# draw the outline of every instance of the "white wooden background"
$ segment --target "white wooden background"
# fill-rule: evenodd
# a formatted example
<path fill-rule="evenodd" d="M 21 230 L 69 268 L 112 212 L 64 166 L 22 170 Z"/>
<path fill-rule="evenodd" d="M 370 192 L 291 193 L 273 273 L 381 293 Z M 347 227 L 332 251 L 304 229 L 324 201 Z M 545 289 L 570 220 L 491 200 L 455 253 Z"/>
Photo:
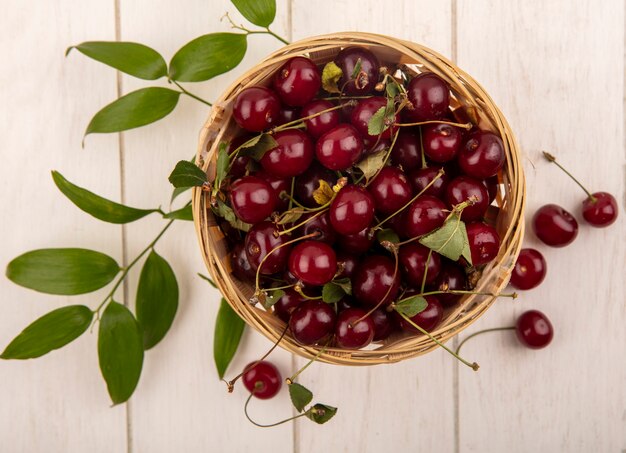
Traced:
<path fill-rule="evenodd" d="M 566 249 L 549 249 L 528 233 L 525 243 L 540 248 L 550 265 L 545 284 L 514 301 L 501 300 L 470 330 L 511 324 L 519 312 L 536 307 L 550 316 L 557 332 L 551 347 L 534 353 L 519 346 L 511 335 L 497 334 L 468 343 L 463 354 L 482 364 L 478 374 L 461 366 L 442 351 L 397 365 L 353 369 L 316 364 L 303 375 L 302 382 L 315 391 L 316 399 L 340 407 L 336 418 L 322 427 L 305 420 L 264 431 L 247 423 L 243 417 L 244 387 L 229 396 L 217 378 L 212 359 L 212 335 L 219 294 L 194 275 L 203 269 L 191 223 L 176 225 L 156 249 L 174 265 L 181 288 L 181 305 L 171 333 L 147 357 L 139 386 L 130 403 L 112 408 L 98 370 L 95 335 L 87 335 L 66 348 L 34 361 L 0 363 L 0 452 L 8 452 L 310 452 L 528 452 L 625 452 L 626 446 L 626 292 L 624 80 L 624 1 L 584 0 L 513 1 L 509 0 L 336 0 L 330 1 L 280 0 L 274 30 L 292 40 L 333 31 L 354 30 L 384 33 L 420 42 L 448 56 L 482 83 L 507 115 L 525 153 L 529 218 L 539 205 L 554 201 L 575 212 L 584 196 L 565 176 L 539 158 L 540 149 L 550 149 L 593 189 L 613 192 L 623 209 L 618 223 L 603 231 L 581 225 L 578 239 Z M 174 163 L 195 153 L 197 134 L 207 114 L 206 108 L 184 97 L 173 115 L 155 125 L 123 134 L 88 136 L 84 151 L 79 143 L 91 115 L 118 95 L 145 85 L 75 53 L 64 58 L 65 47 L 87 40 L 128 40 L 146 43 L 169 57 L 183 44 L 201 34 L 229 29 L 219 18 L 227 11 L 242 20 L 228 0 L 4 0 L 0 9 L 0 123 L 1 265 L 26 250 L 54 246 L 77 246 L 99 249 L 121 260 L 132 259 L 164 224 L 155 217 L 123 228 L 102 223 L 77 210 L 55 189 L 49 173 L 53 168 L 98 193 L 143 208 L 167 203 L 170 191 L 166 179 Z M 74 298 L 53 297 L 22 289 L 0 278 L 0 347 L 4 347 L 28 322 L 56 307 L 79 301 L 94 306 L 103 292 Z M 272 37 L 251 35 L 248 56 L 237 70 L 207 83 L 189 86 L 209 99 L 215 99 L 234 77 L 280 45 Z M 258 419 L 274 421 L 291 412 L 286 390 L 276 398 L 250 407 Z M 231 373 L 257 357 L 269 344 L 257 334 L 247 332 Z M 271 357 L 286 376 L 303 363 L 280 350 Z M 135 271 L 123 294 L 132 303 L 137 276 Z"/>

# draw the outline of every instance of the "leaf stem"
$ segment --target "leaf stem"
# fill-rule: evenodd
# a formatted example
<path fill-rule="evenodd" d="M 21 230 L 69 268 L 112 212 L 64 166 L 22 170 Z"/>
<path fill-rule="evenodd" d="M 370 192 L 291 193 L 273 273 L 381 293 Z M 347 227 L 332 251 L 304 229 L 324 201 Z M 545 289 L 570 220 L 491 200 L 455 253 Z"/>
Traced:
<path fill-rule="evenodd" d="M 272 36 L 286 45 L 289 45 L 290 43 L 290 42 L 270 30 L 269 26 L 267 27 L 266 28 L 267 34 L 271 35 Z"/>
<path fill-rule="evenodd" d="M 281 42 L 286 45 L 290 45 L 290 42 L 270 30 L 269 26 L 262 30 L 250 30 L 246 28 L 241 25 L 236 25 L 230 16 L 228 12 L 224 15 L 230 23 L 232 28 L 240 30 L 245 32 L 248 34 L 267 34 L 272 36 Z"/>
<path fill-rule="evenodd" d="M 212 103 L 209 102 L 186 90 L 184 87 L 174 80 L 170 79 L 172 83 L 176 85 L 181 91 L 181 93 L 182 93 L 200 102 L 210 107 L 212 107 Z"/>
<path fill-rule="evenodd" d="M 580 183 L 577 178 L 576 178 L 567 170 L 563 166 L 559 164 L 554 156 L 546 151 L 542 151 L 544 157 L 549 161 L 555 164 L 575 182 L 588 196 L 590 200 L 594 203 L 597 201 L 597 198 L 593 196 L 593 194 L 589 192 L 587 188 Z"/>
<path fill-rule="evenodd" d="M 248 413 L 248 406 L 250 401 L 254 395 L 252 392 L 247 399 L 244 406 L 244 413 L 249 422 L 258 427 L 266 428 L 273 427 L 283 424 L 296 419 L 307 415 L 307 412 L 304 412 L 295 416 L 285 419 L 275 423 L 269 424 L 261 424 L 253 420 Z"/>
<path fill-rule="evenodd" d="M 455 352 L 459 354 L 461 347 L 470 339 L 474 337 L 484 333 L 496 331 L 515 330 L 515 326 L 509 326 L 511 327 L 506 327 L 492 328 L 479 331 L 472 334 L 465 338 L 458 346 Z"/>
<path fill-rule="evenodd" d="M 316 354 L 315 356 L 308 361 L 306 365 L 305 365 L 289 378 L 286 379 L 287 384 L 291 385 L 296 380 L 299 375 L 303 372 L 314 362 L 318 359 L 323 352 L 325 352 L 326 348 L 329 344 L 325 344 Z"/>

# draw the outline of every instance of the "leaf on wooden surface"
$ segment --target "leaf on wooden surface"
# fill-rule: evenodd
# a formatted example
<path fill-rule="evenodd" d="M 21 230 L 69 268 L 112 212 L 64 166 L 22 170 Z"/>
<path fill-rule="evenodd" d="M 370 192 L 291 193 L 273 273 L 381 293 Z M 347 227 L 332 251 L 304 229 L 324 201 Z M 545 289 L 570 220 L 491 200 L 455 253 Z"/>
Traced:
<path fill-rule="evenodd" d="M 168 179 L 173 186 L 177 188 L 188 188 L 198 186 L 203 186 L 208 181 L 206 173 L 198 167 L 195 164 L 185 160 L 181 160 L 176 165 Z"/>
<path fill-rule="evenodd" d="M 318 403 L 306 411 L 306 417 L 318 424 L 323 424 L 330 420 L 337 413 L 337 408 L 322 404 Z"/>
<path fill-rule="evenodd" d="M 222 298 L 219 310 L 217 315 L 214 332 L 214 359 L 218 373 L 219 378 L 222 379 L 237 350 L 242 335 L 245 327 L 244 321 L 237 315 L 224 298 Z"/>
<path fill-rule="evenodd" d="M 312 392 L 305 387 L 298 383 L 292 382 L 289 386 L 289 392 L 292 403 L 298 412 L 302 412 L 307 405 L 312 401 L 313 396 Z"/>
<path fill-rule="evenodd" d="M 233 4 L 242 15 L 251 23 L 260 27 L 269 27 L 275 19 L 276 11 L 276 5 L 275 0 L 230 0 Z"/>
<path fill-rule="evenodd" d="M 182 220 L 187 221 L 193 221 L 193 214 L 191 205 L 187 205 L 177 210 L 172 211 L 163 215 L 163 218 L 170 219 Z"/>

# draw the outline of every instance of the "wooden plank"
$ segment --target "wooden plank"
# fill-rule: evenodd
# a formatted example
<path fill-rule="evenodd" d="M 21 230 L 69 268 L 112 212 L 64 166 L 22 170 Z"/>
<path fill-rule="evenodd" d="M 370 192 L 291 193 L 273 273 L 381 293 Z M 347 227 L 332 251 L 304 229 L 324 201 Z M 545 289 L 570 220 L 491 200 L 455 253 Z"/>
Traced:
<path fill-rule="evenodd" d="M 306 420 L 298 421 L 296 427 L 296 452 L 328 451 L 347 452 L 411 451 L 451 451 L 454 445 L 453 394 L 453 373 L 454 361 L 441 350 L 429 355 L 395 365 L 383 365 L 371 368 L 360 368 L 313 364 L 301 377 L 300 382 L 314 392 L 315 400 L 337 406 L 339 410 L 336 418 L 321 427 Z M 298 40 L 307 36 L 347 30 L 375 32 L 419 42 L 449 56 L 451 52 L 451 17 L 450 2 L 419 2 L 336 1 L 324 8 L 312 8 L 309 1 L 293 0 L 293 37 Z M 307 362 L 297 359 L 298 368 Z"/>
<path fill-rule="evenodd" d="M 148 353 L 141 385 L 131 403 L 132 451 L 137 453 L 183 451 L 265 451 L 287 452 L 292 450 L 292 429 L 289 424 L 266 430 L 256 428 L 244 419 L 243 405 L 248 393 L 239 382 L 234 394 L 227 394 L 225 385 L 218 380 L 212 357 L 213 328 L 220 298 L 219 293 L 196 276 L 197 271 L 206 273 L 192 223 L 188 222 L 175 226 L 157 247 L 157 251 L 168 260 L 176 271 L 180 288 L 180 309 L 172 330 L 161 344 Z M 180 104 L 173 115 L 158 124 L 124 134 L 124 152 L 126 197 L 130 203 L 168 206 L 171 189 L 166 179 L 178 160 L 190 158 L 195 153 L 199 131 L 209 112 L 205 106 L 188 98 L 181 98 Z M 167 60 L 185 43 L 203 34 L 218 31 L 229 31 L 229 25 L 219 19 L 227 10 L 238 23 L 244 22 L 228 0 L 207 2 L 198 0 L 181 3 L 121 0 L 121 39 L 146 43 L 164 54 Z M 236 70 L 205 83 L 187 84 L 188 89 L 208 100 L 213 100 L 240 74 L 280 44 L 274 38 L 255 35 L 250 37 L 247 57 Z M 250 411 L 262 422 L 272 423 L 292 413 L 287 391 L 282 391 L 279 397 L 267 402 L 252 401 Z M 271 345 L 257 333 L 248 332 L 241 347 L 241 353 L 226 375 L 232 378 L 249 362 L 259 358 Z M 131 259 L 162 228 L 164 221 L 154 217 L 128 229 L 128 248 Z M 278 350 L 271 358 L 286 374 L 290 371 L 291 359 L 287 353 Z M 287 3 L 279 1 L 279 18 L 274 28 L 282 35 L 285 30 Z M 147 84 L 124 76 L 123 84 L 125 93 Z M 128 294 L 132 305 L 134 297 L 138 272 L 134 272 Z"/>
<path fill-rule="evenodd" d="M 11 259 L 30 249 L 73 246 L 97 249 L 121 260 L 121 236 L 119 227 L 102 223 L 77 209 L 58 192 L 50 177 L 50 170 L 57 169 L 69 179 L 107 197 L 120 199 L 119 160 L 116 137 L 88 137 L 86 150 L 81 149 L 81 139 L 88 121 L 94 113 L 116 97 L 115 73 L 75 52 L 65 59 L 64 52 L 68 46 L 87 40 L 114 39 L 114 17 L 113 2 L 90 1 L 69 3 L 61 1 L 12 1 L 3 3 L 3 25 L 0 31 L 0 45 L 4 70 L 0 75 L 0 120 L 4 128 L 0 138 L 3 220 L 0 224 L 0 262 L 6 265 Z M 97 334 L 88 334 L 71 345 L 35 361 L 0 361 L 0 450 L 9 452 L 99 452 L 124 451 L 126 447 L 125 406 L 112 408 L 98 366 L 96 346 Z M 52 309 L 81 302 L 94 308 L 104 295 L 103 291 L 80 297 L 62 297 L 45 295 L 21 288 L 2 277 L 0 284 L 2 307 L 0 318 L 0 344 L 2 348 L 29 323 Z"/>
<path fill-rule="evenodd" d="M 626 223 L 623 211 L 617 224 L 600 231 L 581 222 L 578 240 L 564 249 L 552 249 L 540 243 L 528 229 L 525 245 L 538 248 L 546 257 L 549 269 L 546 281 L 538 288 L 523 294 L 517 301 L 502 300 L 470 330 L 512 324 L 517 315 L 528 309 L 540 309 L 551 318 L 555 328 L 555 340 L 546 350 L 532 351 L 519 347 L 511 334 L 493 334 L 468 344 L 464 352 L 481 362 L 483 368 L 475 375 L 460 369 L 460 443 L 462 452 L 506 451 L 511 452 L 542 451 L 622 451 L 626 446 L 624 415 L 626 407 L 626 365 L 624 361 L 626 290 L 623 276 L 626 253 L 623 233 Z M 485 86 L 510 120 L 525 153 L 528 194 L 528 219 L 544 203 L 556 202 L 574 213 L 579 220 L 583 193 L 564 175 L 540 157 L 540 149 L 552 150 L 573 173 L 580 176 L 591 189 L 614 193 L 623 210 L 624 202 L 624 77 L 624 6 L 622 1 L 595 2 L 591 1 L 505 2 L 458 0 L 458 64 Z"/>

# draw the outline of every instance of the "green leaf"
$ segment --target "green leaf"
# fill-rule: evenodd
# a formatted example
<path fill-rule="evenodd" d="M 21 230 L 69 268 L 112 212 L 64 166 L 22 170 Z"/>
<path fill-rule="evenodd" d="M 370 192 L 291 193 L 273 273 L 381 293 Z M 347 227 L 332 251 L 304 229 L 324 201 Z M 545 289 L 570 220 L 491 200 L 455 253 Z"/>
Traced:
<path fill-rule="evenodd" d="M 185 82 L 196 82 L 208 80 L 218 75 L 229 71 L 238 65 L 245 55 L 247 48 L 247 35 L 232 33 L 213 33 L 198 37 L 185 45 L 174 55 L 170 63 L 169 75 L 174 80 Z"/>
<path fill-rule="evenodd" d="M 469 248 L 469 242 L 465 225 L 458 213 L 454 212 L 445 222 L 441 227 L 427 234 L 418 240 L 421 244 L 446 257 L 456 262 L 464 252 L 465 248 Z M 471 255 L 469 261 L 471 265 Z"/>
<path fill-rule="evenodd" d="M 144 217 L 159 210 L 153 209 L 139 209 L 130 207 L 108 200 L 85 189 L 75 185 L 67 180 L 63 175 L 56 171 L 52 171 L 52 177 L 56 185 L 61 192 L 80 209 L 98 219 L 107 222 L 118 224 L 129 223 Z"/>
<path fill-rule="evenodd" d="M 353 80 L 357 79 L 357 77 L 361 71 L 362 66 L 362 62 L 361 58 L 358 58 L 356 63 L 351 74 L 351 75 L 350 79 Z"/>
<path fill-rule="evenodd" d="M 322 300 L 327 303 L 335 303 L 340 301 L 346 294 L 344 290 L 340 285 L 332 281 L 325 284 L 322 289 Z"/>
<path fill-rule="evenodd" d="M 218 216 L 223 218 L 230 223 L 230 225 L 239 230 L 247 232 L 253 225 L 244 222 L 237 217 L 232 209 L 222 201 L 218 199 L 218 203 L 216 213 Z"/>
<path fill-rule="evenodd" d="M 128 400 L 136 388 L 141 374 L 144 352 L 140 325 L 125 306 L 112 300 L 105 310 L 100 321 L 98 340 L 98 350 L 100 369 L 106 383 L 110 397 L 114 404 L 119 404 Z"/>
<path fill-rule="evenodd" d="M 340 67 L 332 61 L 326 64 L 323 69 L 322 74 L 322 85 L 323 89 L 330 93 L 342 93 L 338 86 L 339 81 L 343 77 L 343 73 Z"/>
<path fill-rule="evenodd" d="M 219 378 L 222 379 L 229 365 L 237 350 L 245 326 L 244 322 L 229 305 L 224 298 L 222 298 L 216 321 L 214 333 L 214 359 L 217 369 Z"/>
<path fill-rule="evenodd" d="M 394 308 L 397 312 L 406 316 L 410 318 L 425 310 L 427 308 L 428 304 L 427 300 L 422 296 L 417 295 L 402 300 L 396 303 Z"/>
<path fill-rule="evenodd" d="M 312 392 L 305 387 L 298 383 L 292 382 L 289 386 L 289 392 L 291 400 L 294 406 L 298 412 L 302 412 L 307 405 L 312 401 L 313 396 Z"/>
<path fill-rule="evenodd" d="M 285 291 L 281 289 L 273 289 L 275 290 L 270 289 L 263 291 L 265 297 L 263 297 L 263 304 L 266 309 L 270 308 L 276 303 L 277 303 L 280 298 L 285 295 Z"/>
<path fill-rule="evenodd" d="M 216 168 L 216 178 L 214 184 L 215 189 L 218 191 L 224 179 L 226 178 L 230 164 L 230 159 L 229 154 L 227 150 L 228 144 L 224 142 L 219 144 L 219 149 Z"/>
<path fill-rule="evenodd" d="M 399 243 L 400 239 L 397 233 L 393 229 L 388 228 L 380 230 L 376 233 L 377 242 L 381 243 L 386 241 L 395 244 Z"/>
<path fill-rule="evenodd" d="M 376 136 L 380 134 L 390 127 L 393 123 L 395 119 L 395 109 L 394 100 L 390 97 L 387 101 L 387 105 L 378 109 L 370 119 L 368 123 L 368 134 Z"/>
<path fill-rule="evenodd" d="M 142 328 L 144 349 L 147 350 L 153 347 L 161 341 L 171 327 L 178 308 L 179 289 L 174 272 L 166 260 L 152 250 L 144 264 L 139 279 L 136 298 L 136 309 L 137 319 Z"/>
<path fill-rule="evenodd" d="M 330 420 L 337 412 L 337 408 L 318 403 L 309 409 L 305 413 L 306 417 L 315 422 L 319 424 L 323 424 Z"/>
<path fill-rule="evenodd" d="M 168 179 L 173 186 L 177 188 L 187 188 L 197 186 L 203 186 L 208 181 L 206 173 L 199 168 L 195 164 L 185 160 L 181 160 L 176 165 Z"/>
<path fill-rule="evenodd" d="M 167 219 L 172 219 L 189 221 L 193 221 L 192 205 L 188 205 L 184 207 L 177 210 L 166 213 L 163 217 Z"/>
<path fill-rule="evenodd" d="M 172 195 L 170 201 L 170 206 L 178 196 L 191 189 L 191 187 L 177 187 L 173 189 Z"/>
<path fill-rule="evenodd" d="M 93 313 L 88 307 L 81 305 L 73 305 L 54 310 L 39 318 L 24 329 L 6 348 L 0 357 L 4 359 L 27 359 L 40 357 L 73 341 L 86 331 L 92 321 Z"/>
<path fill-rule="evenodd" d="M 305 212 L 302 208 L 296 207 L 282 213 L 277 223 L 281 225 L 293 223 L 300 219 L 300 218 Z"/>
<path fill-rule="evenodd" d="M 400 94 L 400 90 L 398 86 L 398 83 L 394 81 L 389 81 L 386 85 L 386 93 L 387 97 L 393 99 L 399 94 Z"/>
<path fill-rule="evenodd" d="M 153 49 L 142 44 L 130 42 L 95 42 L 85 42 L 75 46 L 69 47 L 66 52 L 66 57 L 72 49 L 76 49 L 85 55 L 91 58 L 128 74 L 146 80 L 154 80 L 167 75 L 167 66 L 165 61 L 161 55 Z"/>
<path fill-rule="evenodd" d="M 267 28 L 274 21 L 276 13 L 276 5 L 275 0 L 230 0 L 237 9 L 248 21 L 257 26 Z"/>
<path fill-rule="evenodd" d="M 337 279 L 333 280 L 334 283 L 341 287 L 345 294 L 350 295 L 352 295 L 352 283 L 350 278 L 340 278 L 342 279 Z"/>
<path fill-rule="evenodd" d="M 369 155 L 356 164 L 356 167 L 360 169 L 363 173 L 366 180 L 367 181 L 375 175 L 382 166 L 384 164 L 387 153 L 384 149 L 380 151 Z"/>
<path fill-rule="evenodd" d="M 140 127 L 154 122 L 168 115 L 176 106 L 181 93 L 167 88 L 155 87 L 149 87 L 134 91 L 123 96 L 103 108 L 93 117 L 86 130 L 85 136 L 92 133 L 107 133 L 118 132 Z"/>
<path fill-rule="evenodd" d="M 218 287 L 214 281 L 210 278 L 209 277 L 199 273 L 197 273 L 198 276 L 209 283 L 211 286 L 217 289 Z"/>
<path fill-rule="evenodd" d="M 57 248 L 53 249 L 41 249 L 28 252 L 12 260 L 7 266 L 6 275 L 10 280 L 19 285 L 44 293 L 62 295 L 74 295 L 88 293 L 103 287 L 113 280 L 120 270 L 119 266 L 114 259 L 105 254 L 92 250 L 76 248 Z"/>
<path fill-rule="evenodd" d="M 271 135 L 267 134 L 261 134 L 254 137 L 246 142 L 240 146 L 243 155 L 249 156 L 256 161 L 260 161 L 266 152 L 277 147 L 279 145 L 276 141 Z"/>

